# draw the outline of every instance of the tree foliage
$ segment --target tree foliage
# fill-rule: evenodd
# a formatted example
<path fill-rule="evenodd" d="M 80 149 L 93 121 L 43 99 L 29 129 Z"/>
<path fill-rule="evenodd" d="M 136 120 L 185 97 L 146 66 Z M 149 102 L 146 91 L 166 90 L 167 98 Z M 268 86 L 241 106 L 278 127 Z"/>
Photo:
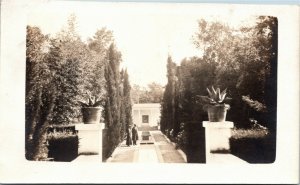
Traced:
<path fill-rule="evenodd" d="M 130 99 L 130 86 L 126 70 L 121 80 L 119 65 L 121 61 L 121 53 L 115 49 L 113 36 L 111 31 L 104 28 L 97 30 L 94 36 L 86 42 L 82 41 L 76 30 L 77 26 L 75 15 L 71 15 L 68 20 L 67 25 L 52 38 L 48 35 L 44 35 L 38 27 L 27 26 L 26 51 L 26 153 L 26 158 L 30 160 L 38 160 L 45 157 L 45 138 L 47 126 L 51 124 L 67 124 L 81 122 L 82 118 L 79 101 L 90 95 L 95 96 L 99 99 L 106 101 L 104 117 L 110 132 L 109 137 L 113 148 L 120 142 L 124 134 L 121 130 L 121 124 L 131 124 L 131 102 L 127 99 Z M 124 118 L 121 122 L 121 111 Z"/>
<path fill-rule="evenodd" d="M 42 34 L 40 29 L 36 27 L 27 26 L 26 53 L 26 104 L 25 102 L 26 120 L 25 136 L 26 146 L 26 158 L 32 160 L 38 160 L 45 157 L 43 151 L 46 150 L 45 142 L 46 142 L 44 135 L 47 127 L 51 118 L 55 100 L 56 92 L 57 92 L 53 84 L 54 80 L 53 75 L 50 70 L 50 66 L 46 64 L 45 65 L 46 55 L 44 51 L 44 47 L 48 41 L 48 37 Z"/>
<path fill-rule="evenodd" d="M 121 71 L 121 90 L 120 88 L 121 102 L 120 109 L 121 113 L 121 117 L 120 119 L 121 123 L 120 140 L 122 140 L 125 138 L 126 134 L 126 129 L 127 127 L 132 125 L 132 104 L 130 92 L 131 92 L 131 87 L 129 82 L 129 78 L 128 74 L 127 69 Z"/>
<path fill-rule="evenodd" d="M 227 88 L 229 97 L 232 98 L 231 105 L 231 109 L 228 113 L 228 119 L 234 122 L 237 127 L 246 127 L 251 126 L 251 120 L 255 119 L 261 124 L 270 128 L 274 131 L 276 126 L 277 58 L 277 20 L 275 17 L 261 16 L 256 19 L 255 24 L 237 28 L 230 27 L 230 26 L 218 21 L 209 22 L 203 19 L 199 20 L 198 25 L 198 31 L 193 37 L 195 45 L 202 53 L 202 57 L 196 57 L 186 58 L 182 60 L 180 66 L 176 66 L 170 62 L 170 56 L 167 63 L 168 75 L 168 83 L 165 90 L 162 105 L 161 128 L 163 132 L 173 130 L 174 138 L 179 131 L 181 133 L 180 123 L 201 122 L 207 119 L 207 114 L 203 109 L 197 98 L 198 95 L 207 95 L 206 88 L 212 86 L 223 89 Z"/>
<path fill-rule="evenodd" d="M 162 107 L 162 111 L 161 122 L 165 124 L 161 124 L 161 130 L 165 133 L 166 133 L 166 129 L 173 128 L 174 128 L 175 122 L 175 84 L 177 79 L 176 76 L 176 65 L 172 60 L 171 56 L 169 56 L 167 60 L 167 76 L 168 82 L 165 89 L 163 97 Z"/>
<path fill-rule="evenodd" d="M 135 84 L 132 89 L 131 91 L 132 97 L 134 103 L 161 103 L 164 90 L 164 87 L 158 83 L 154 82 L 147 84 L 147 87 L 143 87 Z"/>
<path fill-rule="evenodd" d="M 121 96 L 123 93 L 120 86 L 121 85 L 121 81 L 119 67 L 121 60 L 121 54 L 116 48 L 114 44 L 111 44 L 107 52 L 107 62 L 105 68 L 105 75 L 107 92 L 105 110 L 105 116 L 106 124 L 108 129 L 109 137 L 108 139 L 109 143 L 112 147 L 111 153 L 116 146 L 117 146 L 121 139 L 120 135 L 122 123 L 121 122 L 121 115 L 122 111 L 121 108 L 122 99 L 121 101 Z"/>

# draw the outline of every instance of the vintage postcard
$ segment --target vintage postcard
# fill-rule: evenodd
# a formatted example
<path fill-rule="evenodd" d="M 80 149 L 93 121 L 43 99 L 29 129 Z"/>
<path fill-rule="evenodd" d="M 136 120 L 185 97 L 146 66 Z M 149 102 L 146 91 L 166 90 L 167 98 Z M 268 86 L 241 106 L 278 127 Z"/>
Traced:
<path fill-rule="evenodd" d="M 1 98 L 0 182 L 29 183 L 299 183 L 299 6 L 293 5 L 170 3 L 72 1 L 32 1 L 27 2 L 3 1 L 1 5 L 1 61 L 0 70 Z"/>

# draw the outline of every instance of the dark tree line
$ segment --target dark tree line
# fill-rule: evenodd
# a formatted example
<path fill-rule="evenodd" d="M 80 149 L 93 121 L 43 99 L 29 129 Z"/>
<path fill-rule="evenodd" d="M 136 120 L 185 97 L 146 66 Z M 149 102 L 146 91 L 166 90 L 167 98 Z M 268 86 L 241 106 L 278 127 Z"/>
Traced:
<path fill-rule="evenodd" d="M 26 100 L 25 104 L 26 114 L 26 132 L 25 136 L 26 146 L 26 158 L 30 160 L 38 160 L 45 157 L 45 153 L 46 131 L 48 126 L 54 124 L 68 124 L 80 122 L 82 118 L 78 100 L 86 99 L 88 94 L 93 95 L 105 101 L 103 118 L 109 133 L 107 138 L 112 151 L 124 136 L 124 128 L 126 124 L 131 124 L 131 115 L 130 86 L 127 71 L 120 71 L 121 53 L 115 48 L 112 32 L 104 28 L 98 29 L 93 37 L 84 42 L 76 32 L 76 17 L 71 14 L 66 28 L 62 30 L 54 36 L 43 34 L 39 27 L 31 26 L 27 26 L 26 49 Z"/>
<path fill-rule="evenodd" d="M 233 28 L 220 22 L 208 22 L 202 19 L 198 23 L 198 32 L 194 35 L 193 39 L 196 46 L 203 53 L 202 57 L 197 57 L 185 58 L 178 67 L 172 60 L 170 56 L 167 61 L 168 81 L 163 97 L 161 115 L 161 130 L 172 138 L 181 137 L 184 126 L 180 126 L 182 123 L 187 124 L 196 123 L 201 125 L 202 121 L 208 120 L 207 114 L 202 108 L 201 102 L 197 99 L 197 95 L 207 95 L 206 88 L 213 86 L 223 89 L 227 88 L 228 96 L 232 98 L 231 107 L 227 114 L 227 120 L 233 121 L 237 127 L 250 128 L 253 124 L 253 120 L 269 129 L 275 136 L 276 126 L 277 86 L 277 17 L 260 16 L 254 25 L 237 28 Z"/>

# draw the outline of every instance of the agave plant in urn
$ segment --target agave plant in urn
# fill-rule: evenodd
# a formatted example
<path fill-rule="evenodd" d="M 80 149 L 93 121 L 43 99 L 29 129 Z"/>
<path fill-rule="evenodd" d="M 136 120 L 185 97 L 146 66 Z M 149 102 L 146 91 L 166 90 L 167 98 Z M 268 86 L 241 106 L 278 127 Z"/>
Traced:
<path fill-rule="evenodd" d="M 203 109 L 208 112 L 208 117 L 210 122 L 224 122 L 226 119 L 227 110 L 231 109 L 230 108 L 230 106 L 227 102 L 231 100 L 231 98 L 225 96 L 227 95 L 226 90 L 228 89 L 226 89 L 221 92 L 220 88 L 215 89 L 212 85 L 211 91 L 209 88 L 207 88 L 208 96 L 198 96 L 202 101 L 204 104 Z"/>
<path fill-rule="evenodd" d="M 83 118 L 84 125 L 85 124 L 91 124 L 100 123 L 101 115 L 103 100 L 99 100 L 101 99 L 94 97 L 96 96 L 89 96 L 87 100 L 88 101 L 77 101 L 79 102 L 81 106 L 81 110 Z"/>

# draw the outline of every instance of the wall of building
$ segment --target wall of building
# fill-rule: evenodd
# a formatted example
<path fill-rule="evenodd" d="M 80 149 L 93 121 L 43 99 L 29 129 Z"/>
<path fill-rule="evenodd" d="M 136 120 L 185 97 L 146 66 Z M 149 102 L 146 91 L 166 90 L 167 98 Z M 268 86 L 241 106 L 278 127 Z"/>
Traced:
<path fill-rule="evenodd" d="M 160 120 L 160 104 L 135 104 L 134 103 L 132 112 L 133 114 L 133 123 L 137 125 L 139 127 L 146 125 L 148 125 L 152 127 L 154 126 L 158 126 L 158 124 Z M 143 115 L 144 117 L 144 122 L 146 122 L 147 120 L 146 118 L 148 117 L 148 122 L 149 123 L 143 123 Z"/>

